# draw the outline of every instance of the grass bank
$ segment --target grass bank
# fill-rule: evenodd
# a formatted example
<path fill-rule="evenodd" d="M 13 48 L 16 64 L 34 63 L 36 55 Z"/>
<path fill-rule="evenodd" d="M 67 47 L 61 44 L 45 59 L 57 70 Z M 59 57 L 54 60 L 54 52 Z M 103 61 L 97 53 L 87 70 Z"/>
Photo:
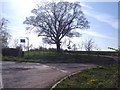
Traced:
<path fill-rule="evenodd" d="M 54 52 L 29 52 L 29 57 L 27 52 L 26 51 L 24 54 L 24 57 L 19 57 L 7 56 L 3 56 L 2 59 L 5 60 L 17 61 L 21 61 L 36 62 L 47 62 L 62 63 L 93 63 L 100 64 L 100 63 L 104 64 L 108 64 L 108 62 L 111 63 L 113 63 L 114 60 L 111 58 L 105 57 L 101 57 L 96 55 L 92 55 L 88 56 L 87 54 L 83 54 L 69 53 L 59 53 L 61 54 Z"/>
<path fill-rule="evenodd" d="M 56 86 L 53 90 L 56 90 L 58 88 L 118 88 L 118 84 L 120 85 L 118 82 L 118 64 L 117 63 L 113 64 L 104 66 L 98 66 L 91 69 L 87 69 L 80 72 L 76 74 L 69 77 L 68 77 Z"/>

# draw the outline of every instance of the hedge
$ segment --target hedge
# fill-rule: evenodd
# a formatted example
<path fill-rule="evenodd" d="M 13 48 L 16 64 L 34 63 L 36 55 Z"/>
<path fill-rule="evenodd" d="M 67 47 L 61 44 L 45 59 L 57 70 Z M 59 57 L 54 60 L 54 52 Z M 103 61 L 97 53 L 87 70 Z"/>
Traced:
<path fill-rule="evenodd" d="M 14 49 L 16 48 L 2 48 L 2 55 L 5 56 L 15 56 L 15 57 L 19 56 L 23 56 L 24 54 L 24 52 L 19 48 Z"/>

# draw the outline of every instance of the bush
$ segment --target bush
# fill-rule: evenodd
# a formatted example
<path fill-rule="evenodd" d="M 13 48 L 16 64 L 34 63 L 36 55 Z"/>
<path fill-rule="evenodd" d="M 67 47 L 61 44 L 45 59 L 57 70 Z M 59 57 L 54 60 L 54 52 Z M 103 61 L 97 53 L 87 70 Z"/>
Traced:
<path fill-rule="evenodd" d="M 22 52 L 22 51 L 18 46 L 15 50 L 15 48 L 2 48 L 2 55 L 5 56 L 16 56 L 14 57 L 20 56 L 24 56 L 24 52 Z"/>

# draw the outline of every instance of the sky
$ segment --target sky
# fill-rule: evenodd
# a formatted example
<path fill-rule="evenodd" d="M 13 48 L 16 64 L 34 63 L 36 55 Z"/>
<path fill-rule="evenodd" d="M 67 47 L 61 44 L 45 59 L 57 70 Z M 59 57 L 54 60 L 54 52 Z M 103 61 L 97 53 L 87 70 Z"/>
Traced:
<path fill-rule="evenodd" d="M 75 45 L 81 44 L 90 39 L 93 39 L 99 50 L 104 51 L 109 50 L 108 47 L 116 48 L 117 50 L 118 46 L 118 4 L 117 0 L 113 1 L 114 0 L 105 0 L 101 2 L 102 1 L 96 0 L 84 0 L 85 2 L 82 0 L 76 0 L 77 1 L 81 2 L 82 10 L 86 17 L 90 23 L 90 28 L 86 30 L 82 30 L 78 29 L 75 30 L 83 35 L 80 37 L 76 37 L 72 38 L 72 44 L 77 44 Z M 41 4 L 42 1 L 38 0 L 7 0 L 3 1 L 0 1 L 0 5 L 2 8 L 1 13 L 1 17 L 3 17 L 9 20 L 8 26 L 8 30 L 9 32 L 12 36 L 11 40 L 9 44 L 10 47 L 14 47 L 14 40 L 17 39 L 20 41 L 19 39 L 24 39 L 25 37 L 29 37 L 29 41 L 31 45 L 32 43 L 33 48 L 36 48 L 40 46 L 53 47 L 55 47 L 55 45 L 51 45 L 43 44 L 42 39 L 41 37 L 37 37 L 37 34 L 33 33 L 35 32 L 28 33 L 26 30 L 27 25 L 23 24 L 24 20 L 25 22 L 26 17 L 28 17 L 32 15 L 31 10 L 35 8 L 36 8 L 36 4 Z M 74 2 L 75 0 L 64 0 L 65 1 Z M 66 48 L 65 44 L 61 46 L 64 48 Z M 50 0 L 45 1 L 48 2 L 50 2 Z M 27 45 L 27 41 L 26 39 L 26 43 Z M 20 42 L 19 43 L 20 45 Z"/>

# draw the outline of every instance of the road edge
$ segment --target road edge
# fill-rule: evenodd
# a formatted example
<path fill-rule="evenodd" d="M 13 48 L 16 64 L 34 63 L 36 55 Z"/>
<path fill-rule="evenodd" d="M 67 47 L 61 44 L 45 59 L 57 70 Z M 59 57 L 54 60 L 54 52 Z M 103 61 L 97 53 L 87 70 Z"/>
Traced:
<path fill-rule="evenodd" d="M 64 77 L 64 78 L 61 79 L 50 88 L 50 90 L 53 90 L 57 85 L 68 77 L 69 77 L 78 73 L 82 71 L 82 70 L 75 72 L 69 75 Z M 115 58 L 111 57 L 108 58 L 113 58 L 116 62 L 117 60 Z M 90 68 L 85 68 L 88 69 L 94 68 L 92 67 Z M 98 65 L 97 65 L 95 66 L 100 66 Z M 85 70 L 84 68 L 83 70 Z M 104 55 L 104 57 L 105 57 L 105 56 Z M 118 58 L 117 57 L 117 59 L 118 59 Z"/>
<path fill-rule="evenodd" d="M 50 90 L 53 90 L 61 82 L 67 78 L 78 73 L 81 72 L 82 70 L 79 70 L 79 71 L 70 74 L 61 79 L 50 88 Z M 85 70 L 85 69 L 90 69 L 93 68 L 93 67 L 89 67 L 89 68 L 82 69 Z M 97 65 L 96 65 L 97 66 Z M 95 67 L 95 66 L 94 67 Z"/>

